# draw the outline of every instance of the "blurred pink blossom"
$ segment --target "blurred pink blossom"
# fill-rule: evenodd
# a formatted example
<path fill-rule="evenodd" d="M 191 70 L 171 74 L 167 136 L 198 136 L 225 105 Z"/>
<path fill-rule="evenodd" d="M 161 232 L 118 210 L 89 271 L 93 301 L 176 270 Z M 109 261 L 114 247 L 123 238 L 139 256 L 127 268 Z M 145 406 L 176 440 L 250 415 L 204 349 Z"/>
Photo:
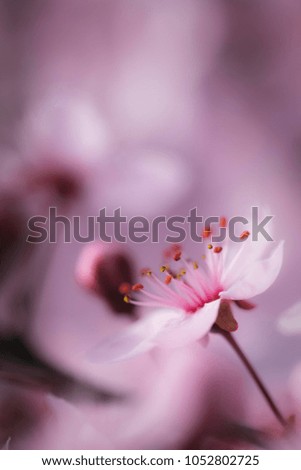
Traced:
<path fill-rule="evenodd" d="M 77 281 L 81 287 L 97 295 L 106 301 L 110 309 L 117 313 L 133 313 L 135 309 L 135 305 L 127 304 L 123 301 L 123 297 L 119 290 L 120 284 L 125 283 L 132 284 L 133 273 L 132 272 L 132 262 L 131 257 L 127 254 L 125 250 L 111 244 L 107 245 L 101 242 L 95 242 L 85 246 L 81 253 L 76 266 L 75 275 Z"/>

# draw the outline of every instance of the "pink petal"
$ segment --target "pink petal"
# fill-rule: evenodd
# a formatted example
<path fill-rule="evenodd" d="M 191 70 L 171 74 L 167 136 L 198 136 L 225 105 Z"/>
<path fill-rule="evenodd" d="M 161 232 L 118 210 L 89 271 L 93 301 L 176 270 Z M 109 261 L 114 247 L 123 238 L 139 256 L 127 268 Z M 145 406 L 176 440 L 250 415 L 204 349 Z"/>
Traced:
<path fill-rule="evenodd" d="M 163 309 L 153 311 L 148 313 L 146 317 L 138 321 L 126 329 L 121 333 L 106 339 L 89 353 L 90 360 L 94 362 L 111 362 L 128 359 L 148 351 L 157 346 L 168 348 L 174 348 L 183 346 L 202 338 L 209 332 L 217 317 L 220 300 L 218 300 L 207 304 L 194 314 L 187 314 L 179 310 Z"/>
<path fill-rule="evenodd" d="M 194 314 L 186 314 L 178 321 L 173 324 L 169 324 L 158 336 L 155 340 L 160 347 L 171 348 L 184 346 L 203 338 L 208 333 L 215 322 L 217 317 L 220 303 L 220 299 L 206 304 Z"/>
<path fill-rule="evenodd" d="M 283 243 L 281 241 L 269 257 L 264 259 L 257 259 L 250 261 L 244 266 L 244 270 L 233 284 L 220 294 L 220 297 L 235 300 L 247 299 L 257 295 L 263 292 L 271 286 L 278 276 L 283 260 Z"/>
<path fill-rule="evenodd" d="M 163 331 L 182 320 L 182 312 L 177 310 L 171 310 L 164 309 L 156 311 L 150 311 L 143 319 L 139 320 L 118 334 L 105 339 L 88 354 L 88 356 L 92 362 L 112 362 L 127 359 L 143 353 L 151 349 L 156 346 L 156 337 Z"/>
<path fill-rule="evenodd" d="M 224 251 L 224 268 L 222 276 L 222 284 L 225 286 L 229 286 L 241 278 L 248 269 L 251 264 L 258 260 L 263 259 L 268 257 L 269 250 L 271 246 L 271 243 L 264 240 L 254 242 L 249 238 L 239 244 L 234 242 L 227 245 Z"/>

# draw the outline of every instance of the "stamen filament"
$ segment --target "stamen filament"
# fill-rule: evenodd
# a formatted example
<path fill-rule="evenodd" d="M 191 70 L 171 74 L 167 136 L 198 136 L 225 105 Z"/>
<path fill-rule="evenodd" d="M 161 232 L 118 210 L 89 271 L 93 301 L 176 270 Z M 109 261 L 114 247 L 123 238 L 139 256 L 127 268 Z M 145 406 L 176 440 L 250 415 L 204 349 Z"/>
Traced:
<path fill-rule="evenodd" d="M 187 279 L 189 283 L 195 289 L 202 299 L 207 296 L 211 294 L 211 293 L 207 287 L 206 289 L 206 284 L 199 269 L 200 268 L 194 269 L 193 269 L 189 263 L 189 262 L 184 259 L 184 263 L 187 268 Z M 197 278 L 199 282 L 196 282 L 196 278 Z"/>
<path fill-rule="evenodd" d="M 173 290 L 167 285 L 163 282 L 154 274 L 152 274 L 152 275 L 149 279 L 149 280 L 153 280 L 161 289 L 164 293 L 165 293 L 173 300 L 178 299 L 176 300 L 180 302 L 184 299 L 180 296 Z"/>

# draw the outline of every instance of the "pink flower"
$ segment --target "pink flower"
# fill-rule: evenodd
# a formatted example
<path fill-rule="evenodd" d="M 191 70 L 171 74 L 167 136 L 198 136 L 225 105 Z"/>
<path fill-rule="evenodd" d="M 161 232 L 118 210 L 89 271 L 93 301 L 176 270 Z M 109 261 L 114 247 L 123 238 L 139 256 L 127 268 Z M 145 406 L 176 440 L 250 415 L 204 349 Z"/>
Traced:
<path fill-rule="evenodd" d="M 215 324 L 226 331 L 235 331 L 238 326 L 231 310 L 232 301 L 242 308 L 247 309 L 254 307 L 247 300 L 263 292 L 273 284 L 281 268 L 283 255 L 283 241 L 275 245 L 265 241 L 251 242 L 248 232 L 244 232 L 246 239 L 241 243 L 226 243 L 222 246 L 208 245 L 208 253 L 198 262 L 183 258 L 182 253 L 178 247 L 171 249 L 171 256 L 176 263 L 181 265 L 180 271 L 176 266 L 165 265 L 161 267 L 162 279 L 150 270 L 143 270 L 143 283 L 137 283 L 125 294 L 125 301 L 138 306 L 155 308 L 119 335 L 109 338 L 97 347 L 91 355 L 92 360 L 115 360 L 128 358 L 156 347 L 179 347 L 204 338 Z"/>
<path fill-rule="evenodd" d="M 79 285 L 87 291 L 97 295 L 102 300 L 104 300 L 112 312 L 122 314 L 134 314 L 135 306 L 129 303 L 125 303 L 119 286 L 132 284 L 132 269 L 130 256 L 123 250 L 112 245 L 105 245 L 104 243 L 96 241 L 85 246 L 80 255 L 76 266 L 75 277 Z"/>

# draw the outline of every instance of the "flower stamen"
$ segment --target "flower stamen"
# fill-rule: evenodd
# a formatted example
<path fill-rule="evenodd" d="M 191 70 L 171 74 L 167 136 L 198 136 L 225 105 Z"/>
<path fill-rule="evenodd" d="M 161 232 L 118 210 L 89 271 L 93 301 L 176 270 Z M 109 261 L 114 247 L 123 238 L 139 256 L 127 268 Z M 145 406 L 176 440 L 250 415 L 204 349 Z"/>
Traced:
<path fill-rule="evenodd" d="M 137 283 L 133 285 L 131 289 L 133 290 L 131 291 L 139 291 L 145 288 L 144 287 L 141 283 Z"/>
<path fill-rule="evenodd" d="M 210 227 L 205 227 L 202 233 L 202 237 L 205 239 L 210 237 L 212 234 L 212 229 L 211 231 Z"/>
<path fill-rule="evenodd" d="M 224 216 L 220 217 L 220 227 L 222 228 L 226 228 L 227 226 L 227 221 L 226 217 L 222 217 Z"/>
<path fill-rule="evenodd" d="M 119 291 L 121 294 L 125 294 L 129 293 L 131 289 L 131 285 L 129 283 L 125 282 L 123 282 L 119 287 Z"/>
<path fill-rule="evenodd" d="M 242 240 L 246 240 L 250 235 L 250 232 L 246 230 L 247 231 L 243 231 L 240 236 L 239 238 Z"/>
<path fill-rule="evenodd" d="M 176 251 L 173 256 L 173 258 L 175 261 L 179 261 L 180 260 L 182 255 L 181 251 Z"/>
<path fill-rule="evenodd" d="M 131 286 L 130 290 L 139 296 L 148 297 L 149 301 L 140 300 L 129 296 L 129 289 L 127 285 L 122 287 L 122 293 L 125 293 L 124 301 L 130 303 L 143 306 L 150 306 L 171 307 L 181 309 L 190 314 L 195 312 L 209 302 L 218 299 L 219 293 L 223 290 L 220 284 L 216 269 L 213 269 L 216 263 L 214 261 L 215 255 L 210 255 L 210 260 L 205 262 L 206 269 L 200 269 L 198 263 L 189 259 L 182 258 L 182 251 L 177 246 L 172 248 L 172 257 L 177 263 L 181 260 L 184 265 L 179 271 L 175 272 L 166 264 L 161 265 L 160 272 L 166 276 L 162 280 L 148 268 L 142 270 L 141 275 L 145 277 L 145 281 L 149 284 L 150 289 L 146 289 L 144 284 L 138 283 Z M 218 253 L 223 249 L 216 246 L 212 252 Z"/>

